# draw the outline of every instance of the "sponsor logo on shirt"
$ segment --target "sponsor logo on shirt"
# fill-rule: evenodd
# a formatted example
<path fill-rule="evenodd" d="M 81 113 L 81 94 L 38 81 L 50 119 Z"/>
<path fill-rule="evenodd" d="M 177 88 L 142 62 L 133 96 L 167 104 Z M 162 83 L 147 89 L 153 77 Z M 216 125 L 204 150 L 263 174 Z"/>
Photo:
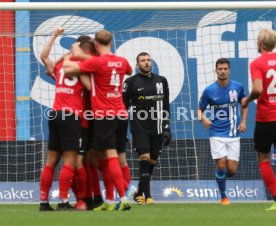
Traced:
<path fill-rule="evenodd" d="M 268 62 L 268 66 L 272 66 L 276 65 L 276 61 L 274 60 L 269 60 Z"/>
<path fill-rule="evenodd" d="M 269 99 L 270 104 L 271 103 L 275 103 L 276 101 L 276 96 L 270 96 Z"/>
<path fill-rule="evenodd" d="M 74 94 L 74 89 L 70 88 L 61 87 L 57 87 L 56 89 L 56 93 L 63 93 L 70 94 Z"/>
<path fill-rule="evenodd" d="M 120 97 L 121 96 L 120 92 L 108 92 L 107 95 L 108 98 Z"/>

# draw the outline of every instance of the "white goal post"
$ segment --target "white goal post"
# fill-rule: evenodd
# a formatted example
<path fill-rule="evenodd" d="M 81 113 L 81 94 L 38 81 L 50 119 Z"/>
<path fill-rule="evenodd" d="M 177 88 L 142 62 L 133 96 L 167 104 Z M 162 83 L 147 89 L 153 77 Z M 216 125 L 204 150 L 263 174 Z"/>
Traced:
<path fill-rule="evenodd" d="M 195 10 L 212 9 L 216 10 L 221 9 L 276 9 L 276 1 L 258 1 L 254 2 L 250 1 L 230 1 L 232 2 L 216 1 L 207 2 L 201 1 L 203 2 L 108 2 L 108 4 L 105 2 L 50 2 L 28 2 L 0 3 L 0 10 L 120 10 L 184 10 Z"/>

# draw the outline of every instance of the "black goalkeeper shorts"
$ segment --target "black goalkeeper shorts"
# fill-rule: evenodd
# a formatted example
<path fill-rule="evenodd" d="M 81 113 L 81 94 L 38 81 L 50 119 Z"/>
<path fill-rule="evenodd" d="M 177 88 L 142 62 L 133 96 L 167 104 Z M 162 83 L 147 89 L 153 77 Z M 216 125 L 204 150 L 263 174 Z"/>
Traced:
<path fill-rule="evenodd" d="M 150 135 L 146 133 L 141 129 L 137 127 L 131 131 L 132 135 L 133 145 L 139 156 L 143 154 L 150 153 L 150 158 L 156 161 L 161 154 L 162 146 L 162 135 Z"/>

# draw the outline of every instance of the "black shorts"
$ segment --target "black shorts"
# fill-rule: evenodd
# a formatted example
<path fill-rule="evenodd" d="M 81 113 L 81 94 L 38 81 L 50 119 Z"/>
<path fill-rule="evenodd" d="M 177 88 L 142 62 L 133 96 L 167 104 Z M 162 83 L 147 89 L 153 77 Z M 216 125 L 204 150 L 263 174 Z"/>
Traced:
<path fill-rule="evenodd" d="M 48 123 L 49 125 L 49 132 L 48 149 L 51 150 L 64 152 L 62 151 L 73 150 L 78 151 L 80 147 L 81 133 L 81 128 L 80 121 L 79 117 L 74 114 L 69 116 L 64 117 L 64 115 L 62 111 L 52 111 L 50 114 Z"/>
<path fill-rule="evenodd" d="M 93 140 L 93 136 L 94 122 L 94 118 L 93 120 L 89 120 L 89 133 L 88 142 L 88 146 L 89 148 L 93 148 L 94 150 L 94 145 L 95 147 Z"/>
<path fill-rule="evenodd" d="M 88 142 L 89 134 L 89 128 L 84 127 L 80 128 L 82 129 L 81 147 L 80 148 L 78 151 L 79 156 L 80 155 L 84 155 L 88 150 L 89 146 L 89 140 Z"/>
<path fill-rule="evenodd" d="M 144 130 L 139 128 L 140 127 L 135 127 L 135 129 L 132 129 L 131 133 L 132 133 L 133 146 L 138 153 L 140 155 L 148 153 L 150 153 L 150 158 L 156 161 L 161 154 L 162 146 L 162 135 L 151 135 L 147 134 Z"/>
<path fill-rule="evenodd" d="M 276 122 L 256 122 L 256 124 L 254 134 L 254 147 L 257 152 L 265 153 L 269 153 L 271 150 L 271 148 L 272 144 L 276 145 Z"/>
<path fill-rule="evenodd" d="M 127 132 L 128 120 L 121 120 L 117 118 L 111 120 L 105 119 L 95 119 L 93 123 L 92 136 L 92 142 L 94 147 L 96 151 L 101 151 L 109 149 L 116 149 L 118 153 L 124 153 L 126 148 L 127 138 Z"/>

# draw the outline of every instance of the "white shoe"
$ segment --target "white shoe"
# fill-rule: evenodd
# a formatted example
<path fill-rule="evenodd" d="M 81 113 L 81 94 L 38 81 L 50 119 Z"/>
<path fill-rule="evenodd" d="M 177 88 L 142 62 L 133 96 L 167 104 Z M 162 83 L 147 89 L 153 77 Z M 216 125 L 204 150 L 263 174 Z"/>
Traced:
<path fill-rule="evenodd" d="M 133 200 L 132 199 L 134 195 L 137 191 L 137 188 L 133 185 L 129 185 L 128 189 L 126 191 L 126 196 L 129 200 Z"/>

